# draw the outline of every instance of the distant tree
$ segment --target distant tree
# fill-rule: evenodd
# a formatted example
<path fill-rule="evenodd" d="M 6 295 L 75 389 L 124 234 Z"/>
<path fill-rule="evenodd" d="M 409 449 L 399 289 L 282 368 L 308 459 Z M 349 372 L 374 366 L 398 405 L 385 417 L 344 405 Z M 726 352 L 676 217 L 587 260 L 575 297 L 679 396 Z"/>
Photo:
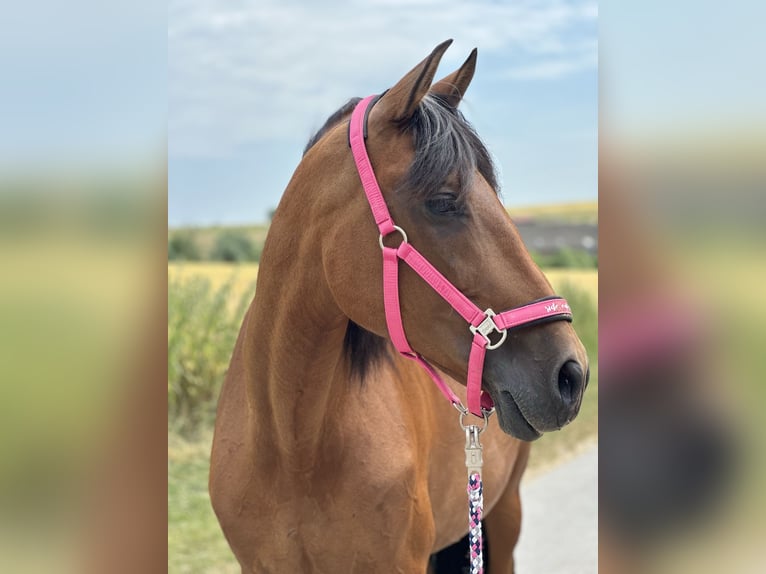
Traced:
<path fill-rule="evenodd" d="M 530 253 L 535 262 L 541 267 L 562 268 L 598 268 L 598 256 L 595 254 L 591 254 L 584 250 L 567 248 L 565 247 L 553 253 L 546 254 L 542 254 L 532 251 Z"/>
<path fill-rule="evenodd" d="M 274 215 L 276 211 L 276 208 L 272 208 L 268 210 L 267 215 L 269 221 L 270 223 L 273 219 Z"/>
<path fill-rule="evenodd" d="M 182 260 L 189 261 L 197 261 L 201 259 L 200 251 L 195 239 L 191 233 L 187 232 L 175 232 L 168 239 L 168 261 L 178 261 Z"/>
<path fill-rule="evenodd" d="M 245 233 L 241 231 L 231 230 L 225 230 L 220 232 L 216 238 L 210 257 L 213 260 L 232 262 L 259 261 L 260 253 L 249 236 Z"/>

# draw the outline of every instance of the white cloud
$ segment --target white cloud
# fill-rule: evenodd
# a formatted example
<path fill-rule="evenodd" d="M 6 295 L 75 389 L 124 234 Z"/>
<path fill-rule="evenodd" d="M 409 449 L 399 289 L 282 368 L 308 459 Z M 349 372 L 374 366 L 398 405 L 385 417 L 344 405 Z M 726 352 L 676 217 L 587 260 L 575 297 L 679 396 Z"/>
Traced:
<path fill-rule="evenodd" d="M 451 36 L 457 40 L 444 57 L 444 71 L 458 66 L 475 45 L 483 55 L 500 55 L 509 65 L 502 75 L 512 79 L 551 79 L 596 66 L 595 25 L 597 10 L 595 2 L 529 1 L 499 3 L 488 0 L 470 3 L 457 0 L 393 0 L 316 2 L 287 0 L 261 0 L 254 2 L 239 0 L 171 0 L 169 7 L 168 49 L 169 69 L 169 145 L 172 156 L 226 154 L 246 143 L 294 136 L 308 137 L 306 126 L 318 127 L 322 120 L 348 97 L 378 91 L 396 80 L 441 41 Z"/>

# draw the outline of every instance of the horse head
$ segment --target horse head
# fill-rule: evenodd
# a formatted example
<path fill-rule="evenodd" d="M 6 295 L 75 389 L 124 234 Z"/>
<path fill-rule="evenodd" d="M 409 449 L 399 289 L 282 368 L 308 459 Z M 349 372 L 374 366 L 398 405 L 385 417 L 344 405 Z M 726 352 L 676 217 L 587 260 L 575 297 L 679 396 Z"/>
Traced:
<path fill-rule="evenodd" d="M 443 43 L 380 97 L 367 116 L 367 149 L 384 198 L 393 219 L 408 232 L 408 241 L 454 285 L 480 308 L 509 309 L 553 295 L 552 287 L 530 256 L 498 195 L 498 185 L 491 154 L 457 108 L 474 74 L 477 53 L 475 49 L 459 69 L 433 84 L 438 64 L 451 41 Z M 341 121 L 343 113 L 311 144 L 296 175 L 310 181 L 318 195 L 305 213 L 317 229 L 323 268 L 332 296 L 344 315 L 374 341 L 388 336 L 382 291 L 383 281 L 378 233 L 349 148 L 348 123 Z M 577 415 L 589 374 L 587 353 L 569 322 L 557 321 L 529 325 L 509 331 L 505 343 L 487 352 L 482 385 L 494 401 L 500 425 L 504 432 L 525 440 L 534 440 L 546 431 L 560 429 Z M 466 381 L 472 337 L 464 320 L 410 268 L 400 264 L 399 293 L 403 325 L 409 343 L 418 354 L 458 381 Z M 387 245 L 401 241 L 396 233 L 384 239 Z"/>

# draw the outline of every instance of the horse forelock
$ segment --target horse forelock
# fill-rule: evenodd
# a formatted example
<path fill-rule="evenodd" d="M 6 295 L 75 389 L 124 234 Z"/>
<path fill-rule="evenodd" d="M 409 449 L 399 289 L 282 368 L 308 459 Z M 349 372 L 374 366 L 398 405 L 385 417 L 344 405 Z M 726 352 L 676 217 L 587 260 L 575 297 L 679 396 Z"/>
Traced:
<path fill-rule="evenodd" d="M 459 110 L 449 105 L 438 95 L 428 94 L 421 101 L 413 116 L 402 126 L 413 135 L 415 154 L 409 170 L 402 183 L 401 188 L 425 198 L 439 191 L 450 176 L 455 176 L 458 185 L 453 191 L 462 196 L 470 189 L 476 170 L 497 194 L 499 189 L 495 166 L 490 153 L 474 129 Z"/>

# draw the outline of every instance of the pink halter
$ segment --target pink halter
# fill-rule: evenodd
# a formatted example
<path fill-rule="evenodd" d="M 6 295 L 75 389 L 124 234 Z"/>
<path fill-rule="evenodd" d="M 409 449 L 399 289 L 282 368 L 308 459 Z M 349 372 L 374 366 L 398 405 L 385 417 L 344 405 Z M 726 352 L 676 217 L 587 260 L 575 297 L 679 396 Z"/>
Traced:
<path fill-rule="evenodd" d="M 396 349 L 403 355 L 418 362 L 426 370 L 442 393 L 464 414 L 468 411 L 479 417 L 485 416 L 493 410 L 493 402 L 490 396 L 481 389 L 483 369 L 486 350 L 498 348 L 506 340 L 507 330 L 543 320 L 572 320 L 569 304 L 562 298 L 557 297 L 547 298 L 497 314 L 490 309 L 482 311 L 451 283 L 410 244 L 404 230 L 394 224 L 378 184 L 365 145 L 367 115 L 378 96 L 369 96 L 359 102 L 352 113 L 349 129 L 350 146 L 364 190 L 380 233 L 379 241 L 383 254 L 383 279 L 385 314 L 390 337 Z M 399 298 L 398 269 L 399 258 L 406 263 L 443 298 L 447 301 L 460 316 L 469 323 L 469 329 L 473 336 L 468 365 L 467 384 L 467 410 L 434 368 L 409 345 L 403 327 Z M 402 240 L 398 247 L 388 247 L 383 244 L 383 237 L 395 232 L 399 233 Z M 495 332 L 500 338 L 493 343 L 489 336 Z"/>

